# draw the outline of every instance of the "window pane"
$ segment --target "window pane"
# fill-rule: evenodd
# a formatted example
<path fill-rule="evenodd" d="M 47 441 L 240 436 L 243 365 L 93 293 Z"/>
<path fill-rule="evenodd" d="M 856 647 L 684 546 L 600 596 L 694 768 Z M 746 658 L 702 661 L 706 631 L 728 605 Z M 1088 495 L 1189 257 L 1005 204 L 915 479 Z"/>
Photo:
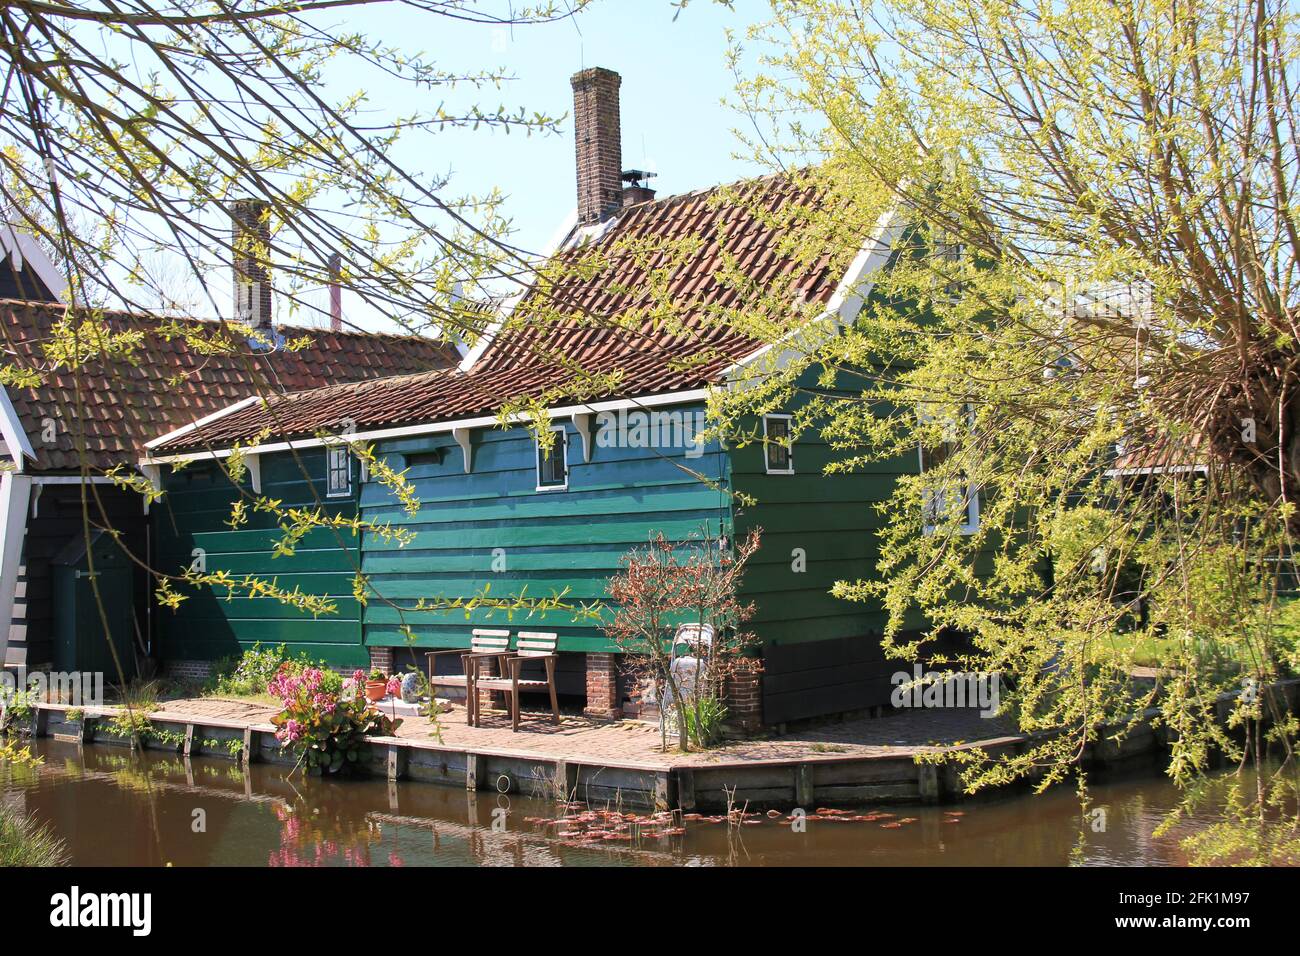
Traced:
<path fill-rule="evenodd" d="M 540 487 L 562 486 L 567 482 L 566 466 L 566 436 L 562 433 L 556 432 L 553 437 L 553 441 L 549 449 L 545 449 L 538 442 L 539 482 Z"/>
<path fill-rule="evenodd" d="M 789 447 L 789 420 L 782 418 L 770 418 L 765 418 L 766 443 L 765 447 L 767 467 L 768 471 L 786 471 L 791 469 L 791 451 Z"/>
<path fill-rule="evenodd" d="M 329 448 L 327 455 L 327 484 L 328 494 L 347 494 L 350 490 L 350 460 L 347 448 Z"/>

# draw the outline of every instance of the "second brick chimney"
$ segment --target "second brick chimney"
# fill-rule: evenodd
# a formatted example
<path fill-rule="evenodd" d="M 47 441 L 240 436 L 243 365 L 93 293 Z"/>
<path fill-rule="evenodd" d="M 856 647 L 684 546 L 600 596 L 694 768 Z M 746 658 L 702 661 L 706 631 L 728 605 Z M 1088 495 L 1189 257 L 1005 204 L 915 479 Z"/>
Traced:
<path fill-rule="evenodd" d="M 619 91 L 621 83 L 620 75 L 605 68 L 590 68 L 575 74 L 571 79 L 574 96 L 578 213 L 578 225 L 594 225 L 618 213 L 622 203 L 623 190 Z"/>
<path fill-rule="evenodd" d="M 233 267 L 235 319 L 256 329 L 268 330 L 272 325 L 272 304 L 269 262 L 270 252 L 270 205 L 265 201 L 253 199 L 242 199 L 232 202 L 232 263 Z"/>

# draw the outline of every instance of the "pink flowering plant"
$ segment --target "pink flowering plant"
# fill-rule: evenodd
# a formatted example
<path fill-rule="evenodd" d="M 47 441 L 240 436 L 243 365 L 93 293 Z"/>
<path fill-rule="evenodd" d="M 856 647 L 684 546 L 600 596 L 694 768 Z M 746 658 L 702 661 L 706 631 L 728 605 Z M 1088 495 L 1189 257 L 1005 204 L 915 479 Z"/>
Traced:
<path fill-rule="evenodd" d="M 281 666 L 267 687 L 268 693 L 280 699 L 284 709 L 272 719 L 278 740 L 298 754 L 300 764 L 327 774 L 356 769 L 360 764 L 364 738 L 370 736 L 391 736 L 402 722 L 371 708 L 364 694 L 365 674 L 359 670 L 341 683 L 333 672 L 312 666 L 303 666 L 288 662 Z"/>

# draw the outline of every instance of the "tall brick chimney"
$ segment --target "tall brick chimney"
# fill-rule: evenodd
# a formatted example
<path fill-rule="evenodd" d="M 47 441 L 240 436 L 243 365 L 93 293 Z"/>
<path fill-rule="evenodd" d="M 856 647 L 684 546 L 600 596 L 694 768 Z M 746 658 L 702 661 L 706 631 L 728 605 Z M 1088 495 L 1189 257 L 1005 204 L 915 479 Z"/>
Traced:
<path fill-rule="evenodd" d="M 619 74 L 605 68 L 590 68 L 574 74 L 571 79 L 574 96 L 574 107 L 578 208 L 579 225 L 591 225 L 602 221 L 617 213 L 621 207 L 623 191 L 619 92 L 621 81 Z"/>
<path fill-rule="evenodd" d="M 232 202 L 232 257 L 234 284 L 235 319 L 256 329 L 269 330 L 272 325 L 272 304 L 269 262 L 270 254 L 270 205 L 263 200 L 243 199 Z"/>

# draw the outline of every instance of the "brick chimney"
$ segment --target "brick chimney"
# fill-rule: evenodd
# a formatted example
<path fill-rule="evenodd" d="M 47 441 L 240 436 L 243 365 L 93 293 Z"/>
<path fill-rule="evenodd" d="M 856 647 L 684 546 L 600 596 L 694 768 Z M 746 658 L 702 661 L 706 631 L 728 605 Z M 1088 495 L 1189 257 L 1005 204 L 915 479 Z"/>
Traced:
<path fill-rule="evenodd" d="M 619 92 L 621 81 L 619 74 L 605 68 L 590 68 L 575 74 L 571 79 L 574 96 L 578 209 L 578 225 L 592 225 L 615 215 L 621 207 L 623 195 Z"/>
<path fill-rule="evenodd" d="M 272 304 L 269 262 L 270 254 L 270 205 L 265 201 L 253 199 L 242 199 L 232 202 L 232 258 L 234 286 L 235 319 L 256 329 L 269 330 L 272 326 Z"/>

